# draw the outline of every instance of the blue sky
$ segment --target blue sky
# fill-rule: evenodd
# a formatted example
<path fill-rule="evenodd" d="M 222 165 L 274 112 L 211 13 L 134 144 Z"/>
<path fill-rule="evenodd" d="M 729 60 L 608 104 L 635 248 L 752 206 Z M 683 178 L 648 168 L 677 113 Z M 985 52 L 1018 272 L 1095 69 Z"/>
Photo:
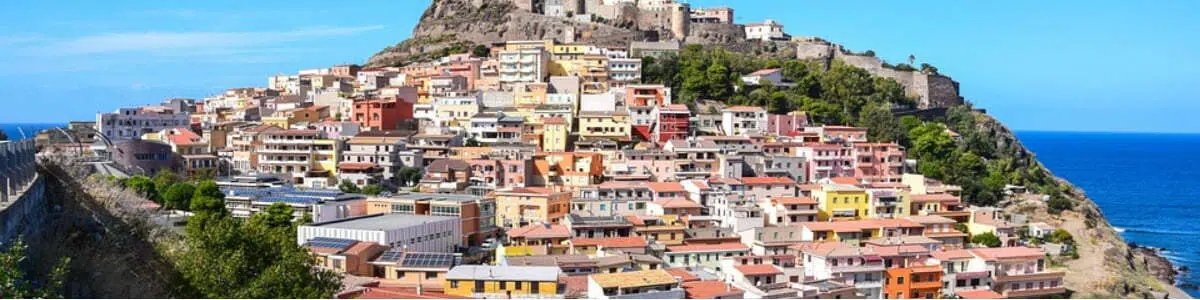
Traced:
<path fill-rule="evenodd" d="M 1151 6 L 1128 1 L 798 1 L 762 1 L 693 0 L 692 7 L 724 5 L 734 7 L 737 23 L 756 22 L 768 17 L 782 22 L 791 35 L 824 37 L 857 51 L 871 49 L 890 62 L 901 62 L 913 53 L 919 62 L 929 62 L 961 83 L 963 95 L 1017 130 L 1114 131 L 1135 132 L 1200 132 L 1200 124 L 1192 116 L 1200 107 L 1200 34 L 1200 1 L 1154 1 Z M 231 87 L 264 85 L 268 75 L 343 63 L 360 63 L 375 52 L 408 36 L 429 1 L 357 1 L 351 4 L 303 1 L 94 1 L 6 3 L 0 17 L 0 97 L 0 122 L 57 122 L 94 118 L 95 112 L 112 110 L 120 106 L 152 103 L 173 96 L 200 98 Z"/>

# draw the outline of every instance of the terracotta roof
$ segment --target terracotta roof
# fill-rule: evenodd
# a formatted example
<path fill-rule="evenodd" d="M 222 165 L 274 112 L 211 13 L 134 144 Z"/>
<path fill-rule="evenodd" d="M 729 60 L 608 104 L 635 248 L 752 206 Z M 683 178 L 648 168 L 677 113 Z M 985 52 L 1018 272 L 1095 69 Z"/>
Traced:
<path fill-rule="evenodd" d="M 810 197 L 776 197 L 771 199 L 779 204 L 788 205 L 818 204 L 816 200 Z"/>
<path fill-rule="evenodd" d="M 565 122 L 564 118 L 558 117 L 546 117 L 548 118 L 543 118 L 542 121 L 545 124 L 565 124 Z"/>
<path fill-rule="evenodd" d="M 905 217 L 908 219 L 918 223 L 925 224 L 951 224 L 958 223 L 954 220 L 943 216 L 933 215 L 919 215 L 917 216 L 911 216 Z"/>
<path fill-rule="evenodd" d="M 686 105 L 680 104 L 670 104 L 662 106 L 662 110 L 669 111 L 689 111 L 688 107 Z"/>
<path fill-rule="evenodd" d="M 341 163 L 336 166 L 340 170 L 368 170 L 372 168 L 378 166 L 374 163 L 362 163 L 344 162 L 346 163 Z"/>
<path fill-rule="evenodd" d="M 939 260 L 962 259 L 972 258 L 970 250 L 949 250 L 947 251 L 940 251 L 930 252 L 929 255 Z"/>
<path fill-rule="evenodd" d="M 951 194 L 921 194 L 917 195 L 911 195 L 910 197 L 911 201 L 916 202 L 955 202 L 960 200 L 958 196 L 955 196 Z"/>
<path fill-rule="evenodd" d="M 743 177 L 742 182 L 747 185 L 758 185 L 781 184 L 795 184 L 795 181 L 790 178 L 784 177 Z"/>
<path fill-rule="evenodd" d="M 765 275 L 780 274 L 783 272 L 776 267 L 772 265 L 766 264 L 761 264 L 757 265 L 738 265 L 734 267 L 744 275 L 752 276 L 759 275 Z"/>
<path fill-rule="evenodd" d="M 203 142 L 201 136 L 193 132 L 189 129 L 180 127 L 182 128 L 175 128 L 171 130 L 166 134 L 171 143 L 177 145 L 186 145 L 199 144 Z"/>
<path fill-rule="evenodd" d="M 532 224 L 526 226 L 512 229 L 507 232 L 508 237 L 540 238 L 569 238 L 571 235 L 570 230 L 565 225 L 557 224 Z"/>
<path fill-rule="evenodd" d="M 566 276 L 560 277 L 559 282 L 564 284 L 567 294 L 575 293 L 578 294 L 587 294 L 588 276 L 586 275 L 576 275 L 574 276 Z"/>
<path fill-rule="evenodd" d="M 980 290 L 961 291 L 954 293 L 958 296 L 964 299 L 1000 299 L 1004 298 L 1004 296 L 989 289 L 978 289 Z"/>
<path fill-rule="evenodd" d="M 724 298 L 741 298 L 745 291 L 718 280 L 707 280 L 701 281 L 684 282 L 682 285 L 685 290 L 686 299 L 714 299 L 719 297 Z M 738 296 L 740 297 L 729 297 L 731 296 Z"/>
<path fill-rule="evenodd" d="M 384 247 L 372 242 L 365 242 L 361 241 L 356 243 L 344 251 L 345 254 L 355 255 L 359 255 L 368 250 L 376 246 L 380 247 Z"/>
<path fill-rule="evenodd" d="M 644 238 L 638 237 L 612 237 L 608 238 L 576 238 L 569 240 L 573 246 L 601 246 L 609 248 L 622 248 L 645 247 L 649 244 L 647 242 Z"/>
<path fill-rule="evenodd" d="M 878 246 L 872 245 L 870 246 L 876 255 L 888 257 L 889 256 L 914 255 L 922 255 L 930 253 L 928 249 L 920 245 L 912 245 Z"/>
<path fill-rule="evenodd" d="M 676 277 L 680 277 L 684 282 L 699 281 L 701 277 L 699 277 L 685 269 L 679 268 L 672 268 L 668 269 L 663 269 L 672 275 Z"/>
<path fill-rule="evenodd" d="M 813 231 L 837 231 L 841 232 L 852 231 L 860 231 L 868 229 L 886 228 L 913 227 L 924 227 L 923 225 L 907 219 L 868 219 L 864 220 L 843 221 L 829 222 L 804 222 L 799 225 Z"/>
<path fill-rule="evenodd" d="M 1002 248 L 978 248 L 970 250 L 972 254 L 985 260 L 998 260 L 1009 259 L 1032 258 L 1040 258 L 1045 256 L 1045 254 L 1041 249 L 1025 247 L 1004 247 Z"/>
<path fill-rule="evenodd" d="M 643 271 L 597 274 L 590 275 L 591 280 L 596 282 L 602 288 L 612 288 L 617 287 L 621 288 L 640 287 L 671 284 L 677 282 L 671 274 L 661 269 L 655 270 L 645 270 Z"/>
<path fill-rule="evenodd" d="M 822 189 L 820 184 L 800 184 L 799 186 L 798 184 L 798 189 L 802 191 L 813 191 Z"/>
<path fill-rule="evenodd" d="M 425 290 L 418 294 L 415 287 L 368 287 L 359 295 L 354 298 L 361 299 L 467 299 L 467 298 L 436 292 Z"/>
<path fill-rule="evenodd" d="M 681 198 L 667 198 L 654 201 L 654 203 L 662 206 L 665 208 L 703 208 L 702 204 Z"/>
<path fill-rule="evenodd" d="M 645 182 L 644 185 L 655 192 L 683 192 L 685 191 L 682 185 L 678 182 Z"/>
<path fill-rule="evenodd" d="M 689 244 L 674 246 L 667 246 L 667 252 L 698 252 L 721 251 L 727 251 L 748 250 L 749 247 L 739 242 L 724 242 L 726 243 L 710 244 Z"/>
<path fill-rule="evenodd" d="M 854 185 L 858 185 L 861 184 L 857 178 L 853 177 L 834 177 L 829 179 L 831 181 L 838 184 Z"/>

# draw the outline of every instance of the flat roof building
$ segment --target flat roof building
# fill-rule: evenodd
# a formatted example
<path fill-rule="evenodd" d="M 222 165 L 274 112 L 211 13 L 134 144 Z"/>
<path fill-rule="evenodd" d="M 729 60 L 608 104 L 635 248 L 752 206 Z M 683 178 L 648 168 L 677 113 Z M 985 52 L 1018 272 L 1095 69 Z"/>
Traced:
<path fill-rule="evenodd" d="M 395 214 L 375 214 L 340 220 L 302 225 L 297 229 L 297 243 L 302 244 L 315 237 L 339 238 L 373 242 L 392 247 L 403 247 L 411 251 L 434 252 L 455 252 L 460 250 L 462 232 L 461 219 L 457 217 Z"/>

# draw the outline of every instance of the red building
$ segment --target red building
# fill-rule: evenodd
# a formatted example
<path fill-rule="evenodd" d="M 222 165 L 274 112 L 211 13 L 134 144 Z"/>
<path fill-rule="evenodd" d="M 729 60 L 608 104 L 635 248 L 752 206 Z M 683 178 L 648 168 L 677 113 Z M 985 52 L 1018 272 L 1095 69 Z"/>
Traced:
<path fill-rule="evenodd" d="M 675 139 L 684 139 L 688 136 L 690 123 L 690 112 L 686 106 L 681 104 L 668 105 L 655 107 L 655 114 L 657 117 L 654 127 L 653 133 L 655 142 L 662 143 Z"/>
<path fill-rule="evenodd" d="M 407 99 L 391 97 L 386 98 L 363 100 L 355 101 L 353 109 L 353 121 L 357 123 L 365 130 L 368 128 L 378 130 L 390 130 L 399 129 L 402 121 L 413 119 L 413 107 L 415 99 Z"/>

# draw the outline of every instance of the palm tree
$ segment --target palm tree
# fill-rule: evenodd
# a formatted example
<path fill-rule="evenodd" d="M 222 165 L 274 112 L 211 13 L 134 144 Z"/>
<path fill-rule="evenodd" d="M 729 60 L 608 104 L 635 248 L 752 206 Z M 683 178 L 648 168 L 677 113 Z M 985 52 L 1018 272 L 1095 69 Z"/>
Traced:
<path fill-rule="evenodd" d="M 915 60 L 915 56 L 912 54 L 911 53 L 908 57 L 908 63 L 910 66 L 914 64 Z"/>

